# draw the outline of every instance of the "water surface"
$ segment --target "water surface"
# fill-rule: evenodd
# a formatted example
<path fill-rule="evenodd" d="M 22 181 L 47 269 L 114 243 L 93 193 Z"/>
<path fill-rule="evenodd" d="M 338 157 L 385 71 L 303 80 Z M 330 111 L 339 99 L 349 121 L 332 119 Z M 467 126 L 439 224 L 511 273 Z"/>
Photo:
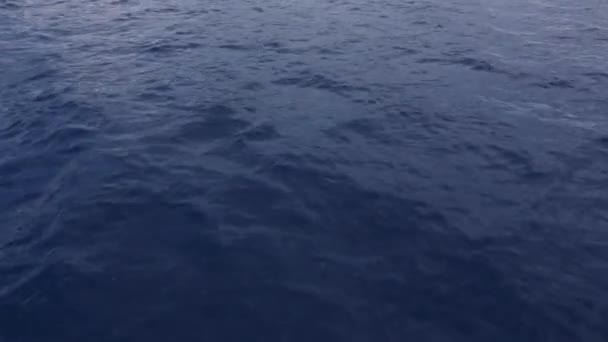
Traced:
<path fill-rule="evenodd" d="M 412 0 L 297 0 L 116 0 L 78 1 L 0 0 L 0 338 L 3 342 L 138 341 L 433 341 L 608 341 L 608 5 L 605 1 L 525 0 Z"/>

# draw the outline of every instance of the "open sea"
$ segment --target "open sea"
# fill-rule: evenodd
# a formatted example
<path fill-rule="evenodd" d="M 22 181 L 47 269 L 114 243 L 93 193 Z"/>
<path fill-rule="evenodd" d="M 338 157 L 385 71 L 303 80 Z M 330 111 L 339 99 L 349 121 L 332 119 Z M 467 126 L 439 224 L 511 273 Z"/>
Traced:
<path fill-rule="evenodd" d="M 0 0 L 0 342 L 608 342 L 608 1 L 601 0 Z"/>

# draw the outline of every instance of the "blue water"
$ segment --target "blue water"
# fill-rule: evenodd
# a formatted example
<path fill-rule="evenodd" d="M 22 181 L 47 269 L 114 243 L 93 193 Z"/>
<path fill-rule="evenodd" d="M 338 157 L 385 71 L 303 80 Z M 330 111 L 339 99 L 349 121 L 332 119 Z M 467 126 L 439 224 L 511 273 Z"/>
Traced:
<path fill-rule="evenodd" d="M 608 2 L 601 0 L 452 0 L 265 0 L 0 0 L 0 340 L 4 342 L 212 341 L 267 342 L 520 341 L 608 342 Z"/>

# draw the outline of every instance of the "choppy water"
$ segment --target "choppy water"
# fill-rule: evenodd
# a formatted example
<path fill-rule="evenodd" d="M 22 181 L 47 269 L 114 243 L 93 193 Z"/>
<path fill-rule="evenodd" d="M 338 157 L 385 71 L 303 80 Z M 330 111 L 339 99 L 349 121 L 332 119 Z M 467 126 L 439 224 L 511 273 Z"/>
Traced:
<path fill-rule="evenodd" d="M 202 0 L 80 1 L 0 0 L 0 339 L 7 342 L 124 341 L 532 341 L 607 341 L 608 337 L 608 5 L 604 0 L 455 0 L 341 0 Z"/>

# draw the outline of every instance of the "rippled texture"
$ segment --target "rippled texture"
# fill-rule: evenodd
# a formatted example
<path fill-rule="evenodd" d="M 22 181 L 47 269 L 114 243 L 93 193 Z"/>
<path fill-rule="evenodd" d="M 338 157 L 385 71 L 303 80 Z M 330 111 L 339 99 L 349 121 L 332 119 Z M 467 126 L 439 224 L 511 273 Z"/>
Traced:
<path fill-rule="evenodd" d="M 0 340 L 8 342 L 135 341 L 505 341 L 607 341 L 608 335 L 608 5 L 605 1 L 525 0 L 454 1 L 272 0 L 116 0 L 79 1 L 1 0 L 0 9 Z"/>

